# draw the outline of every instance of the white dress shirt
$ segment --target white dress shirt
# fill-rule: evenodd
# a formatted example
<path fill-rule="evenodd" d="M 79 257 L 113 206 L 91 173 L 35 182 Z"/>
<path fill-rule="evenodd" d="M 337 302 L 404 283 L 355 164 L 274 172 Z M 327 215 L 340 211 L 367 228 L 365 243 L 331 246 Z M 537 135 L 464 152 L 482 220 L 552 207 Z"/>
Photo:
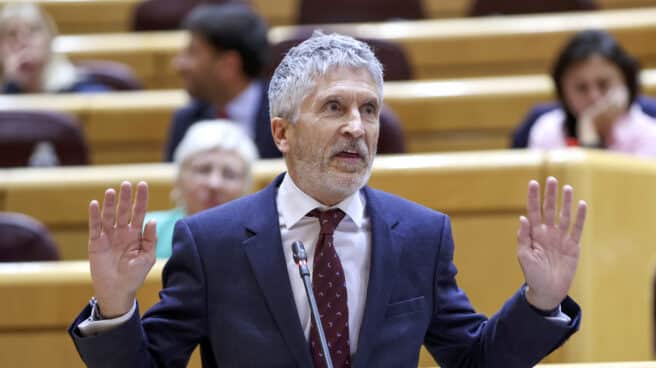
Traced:
<path fill-rule="evenodd" d="M 287 173 L 279 188 L 276 200 L 284 255 L 296 306 L 305 335 L 308 340 L 311 326 L 311 313 L 304 286 L 299 274 L 298 266 L 294 263 L 291 246 L 294 241 L 299 240 L 303 242 L 308 258 L 308 266 L 312 273 L 313 261 L 320 230 L 318 218 L 305 216 L 315 208 L 323 210 L 339 207 L 346 215 L 336 228 L 333 236 L 335 249 L 341 261 L 345 276 L 349 317 L 350 350 L 352 354 L 356 352 L 360 327 L 364 311 L 370 267 L 371 241 L 370 222 L 365 212 L 365 197 L 359 190 L 331 208 L 320 203 L 299 189 Z"/>

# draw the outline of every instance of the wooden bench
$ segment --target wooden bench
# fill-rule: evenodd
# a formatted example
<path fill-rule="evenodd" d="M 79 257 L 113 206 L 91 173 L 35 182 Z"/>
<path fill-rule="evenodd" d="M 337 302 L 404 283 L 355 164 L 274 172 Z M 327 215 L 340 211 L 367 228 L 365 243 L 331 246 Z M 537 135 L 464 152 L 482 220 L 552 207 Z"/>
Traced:
<path fill-rule="evenodd" d="M 111 32 L 124 32 L 129 31 L 133 12 L 135 7 L 141 0 L 31 0 L 30 2 L 40 6 L 43 10 L 51 16 L 56 24 L 60 34 L 88 33 Z M 22 0 L 0 0 L 0 8 L 10 3 L 23 2 Z"/>
<path fill-rule="evenodd" d="M 131 30 L 133 14 L 136 7 L 142 0 L 32 0 L 32 2 L 42 7 L 55 21 L 61 34 L 99 33 L 110 32 L 127 32 Z M 249 0 L 254 9 L 271 25 L 290 25 L 296 22 L 295 10 L 297 5 L 295 0 L 278 0 L 274 1 L 264 0 Z M 0 0 L 0 8 L 8 3 L 18 2 L 22 0 Z"/>
<path fill-rule="evenodd" d="M 0 96 L 0 110 L 52 110 L 70 113 L 80 121 L 89 144 L 91 162 L 97 164 L 147 162 L 157 162 L 162 161 L 164 146 L 173 112 L 184 105 L 189 99 L 183 90 L 174 90 L 172 91 L 154 91 L 116 92 L 97 94 L 22 95 L 16 96 Z"/>
<path fill-rule="evenodd" d="M 652 285 L 656 255 L 653 245 L 653 220 L 656 216 L 656 162 L 602 152 L 571 150 L 548 153 L 521 151 L 395 156 L 377 158 L 370 185 L 448 213 L 452 218 L 456 250 L 455 261 L 460 271 L 458 281 L 479 311 L 490 315 L 521 285 L 522 277 L 516 259 L 515 235 L 520 214 L 524 213 L 526 184 L 531 177 L 543 181 L 550 174 L 576 187 L 576 198 L 586 199 L 590 205 L 578 272 L 571 293 L 584 309 L 583 327 L 567 344 L 549 357 L 548 362 L 633 361 L 652 359 Z M 0 354 L 0 366 L 43 366 L 35 360 L 46 356 L 50 367 L 74 367 L 75 351 L 63 331 L 91 294 L 86 262 L 49 265 L 23 265 L 20 270 L 0 264 L 0 294 L 4 296 L 0 308 L 0 345 L 12 354 Z M 81 258 L 86 251 L 86 205 L 91 198 L 100 198 L 105 187 L 118 185 L 121 179 L 149 181 L 153 193 L 151 207 L 155 209 L 168 207 L 167 193 L 173 176 L 172 167 L 163 165 L 145 165 L 81 169 L 25 170 L 5 170 L 0 173 L 0 194 L 2 209 L 22 211 L 42 220 L 53 230 L 65 256 L 75 254 Z M 257 188 L 263 186 L 284 167 L 277 161 L 259 162 L 255 168 Z M 140 297 L 144 306 L 154 302 L 159 284 L 159 268 L 155 268 Z M 60 354 L 24 354 L 29 345 L 30 351 L 57 352 Z M 434 365 L 423 354 L 422 366 Z"/>
<path fill-rule="evenodd" d="M 395 111 L 402 120 L 409 152 L 425 152 L 500 149 L 509 147 L 511 133 L 534 104 L 551 100 L 554 91 L 548 76 L 532 76 L 391 82 L 385 83 L 385 100 Z M 187 102 L 188 98 L 182 90 L 163 90 L 100 94 L 44 96 L 40 95 L 0 96 L 0 110 L 30 109 L 63 111 L 72 113 L 80 119 L 90 145 L 92 164 L 111 164 L 161 161 L 172 113 Z M 649 94 L 656 94 L 656 70 L 644 71 L 642 77 L 644 91 Z"/>
<path fill-rule="evenodd" d="M 556 54 L 566 40 L 577 31 L 592 28 L 604 28 L 610 30 L 629 51 L 639 59 L 644 67 L 656 67 L 656 44 L 650 41 L 656 38 L 656 8 L 649 9 L 621 10 L 542 15 L 415 21 L 406 22 L 323 25 L 324 31 L 337 31 L 365 38 L 380 38 L 400 43 L 407 51 L 417 79 L 442 78 L 454 78 L 493 75 L 544 73 L 548 70 Z M 69 55 L 73 60 L 100 59 L 116 60 L 131 65 L 148 88 L 176 88 L 182 86 L 171 65 L 171 60 L 186 43 L 187 35 L 184 31 L 163 32 L 59 36 L 55 42 L 55 49 Z M 269 34 L 271 41 L 275 42 L 289 39 L 299 28 L 291 26 L 272 27 Z"/>
<path fill-rule="evenodd" d="M 428 14 L 430 18 L 442 18 L 465 17 L 473 0 L 424 0 L 424 11 Z M 601 10 L 618 9 L 643 8 L 656 6 L 656 0 L 595 0 Z"/>
<path fill-rule="evenodd" d="M 126 32 L 130 30 L 133 11 L 140 0 L 33 0 L 32 2 L 39 4 L 52 16 L 62 34 L 92 33 L 107 32 Z M 296 23 L 299 0 L 250 0 L 251 4 L 267 21 L 271 26 L 286 25 L 292 25 Z M 424 8 L 428 18 L 465 17 L 471 0 L 424 0 Z M 602 9 L 616 9 L 639 8 L 656 6 L 656 0 L 597 0 Z M 15 0 L 0 0 L 0 6 L 17 1 Z"/>

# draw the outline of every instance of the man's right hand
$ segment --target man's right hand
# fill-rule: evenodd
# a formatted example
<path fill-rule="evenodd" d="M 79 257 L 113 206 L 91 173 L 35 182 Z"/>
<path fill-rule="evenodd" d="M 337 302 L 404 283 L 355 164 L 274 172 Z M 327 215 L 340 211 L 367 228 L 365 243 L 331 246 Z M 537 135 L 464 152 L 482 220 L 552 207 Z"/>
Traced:
<path fill-rule="evenodd" d="M 147 209 L 148 189 L 146 182 L 138 183 L 133 207 L 131 204 L 131 193 L 132 187 L 129 182 L 122 182 L 117 202 L 115 189 L 109 189 L 105 192 L 102 213 L 96 200 L 91 201 L 89 205 L 89 238 L 88 249 L 91 273 L 94 290 L 100 312 L 106 318 L 114 318 L 129 312 L 134 302 L 137 290 L 143 283 L 155 260 L 156 236 L 156 225 L 154 221 L 149 222 L 142 231 L 143 221 Z"/>

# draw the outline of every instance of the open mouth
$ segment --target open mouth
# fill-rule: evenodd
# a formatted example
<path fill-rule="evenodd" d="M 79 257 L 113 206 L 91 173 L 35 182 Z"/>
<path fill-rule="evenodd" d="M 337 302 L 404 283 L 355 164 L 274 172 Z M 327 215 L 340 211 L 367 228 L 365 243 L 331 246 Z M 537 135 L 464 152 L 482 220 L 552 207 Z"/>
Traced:
<path fill-rule="evenodd" d="M 355 150 L 345 150 L 338 152 L 335 156 L 339 158 L 350 159 L 362 159 L 362 156 Z"/>

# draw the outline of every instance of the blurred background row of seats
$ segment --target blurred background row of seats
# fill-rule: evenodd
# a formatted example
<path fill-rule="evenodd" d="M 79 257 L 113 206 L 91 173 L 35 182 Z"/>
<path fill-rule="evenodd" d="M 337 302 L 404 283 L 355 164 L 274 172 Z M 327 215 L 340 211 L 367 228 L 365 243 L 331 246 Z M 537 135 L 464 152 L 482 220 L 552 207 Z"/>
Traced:
<path fill-rule="evenodd" d="M 408 0 L 404 1 L 392 0 L 334 0 L 329 2 L 324 0 L 301 0 L 298 6 L 298 18 L 296 24 L 311 24 L 373 22 L 401 20 L 417 20 L 427 18 L 422 0 Z M 167 30 L 178 29 L 183 18 L 196 6 L 203 3 L 209 3 L 220 4 L 233 2 L 250 3 L 246 0 L 188 0 L 183 2 L 176 0 L 148 0 L 138 4 L 135 9 L 132 29 L 138 31 Z M 480 16 L 504 14 L 523 14 L 588 10 L 593 10 L 599 8 L 593 0 L 553 0 L 547 1 L 527 0 L 473 0 L 468 14 L 472 16 Z"/>
<path fill-rule="evenodd" d="M 558 52 L 568 39 L 576 33 L 588 29 L 604 29 L 613 34 L 624 47 L 641 62 L 642 68 L 656 67 L 656 47 L 649 40 L 656 36 L 656 12 L 654 8 L 622 10 L 494 17 L 482 19 L 454 19 L 445 21 L 435 20 L 416 22 L 357 23 L 324 25 L 320 28 L 326 32 L 339 32 L 363 39 L 380 39 L 397 44 L 404 50 L 412 70 L 412 79 L 446 78 L 546 73 Z M 183 84 L 170 62 L 184 50 L 188 42 L 188 33 L 183 31 L 106 34 L 68 35 L 57 37 L 53 46 L 57 52 L 65 55 L 75 62 L 90 59 L 105 59 L 123 62 L 133 68 L 147 89 L 180 88 Z M 299 32 L 307 33 L 315 27 L 296 26 L 292 27 L 272 27 L 268 33 L 269 42 L 275 48 L 277 44 L 298 37 Z"/>
<path fill-rule="evenodd" d="M 113 32 L 174 29 L 179 28 L 181 19 L 196 5 L 204 3 L 221 3 L 238 2 L 252 5 L 272 25 L 316 24 L 325 23 L 381 21 L 401 19 L 415 20 L 422 19 L 507 14 L 520 14 L 600 9 L 608 9 L 651 6 L 650 0 L 559 0 L 545 1 L 531 0 L 527 1 L 513 0 L 411 0 L 403 2 L 391 0 L 381 0 L 371 7 L 371 0 L 338 1 L 334 4 L 319 0 L 279 0 L 274 2 L 267 0 L 188 0 L 184 1 L 168 0 L 129 0 L 119 1 L 97 0 L 90 2 L 78 3 L 76 8 L 67 8 L 62 1 L 35 0 L 54 16 L 63 33 Z M 85 15 L 95 11 L 104 15 L 95 24 Z M 344 11 L 346 4 L 350 11 Z"/>
<path fill-rule="evenodd" d="M 128 67 L 112 61 L 79 61 L 77 66 L 81 73 L 90 76 L 96 81 L 100 81 L 112 91 L 121 90 L 133 90 L 141 88 L 141 84 Z M 395 43 L 378 39 L 363 39 L 371 44 L 384 65 L 386 72 L 386 80 L 390 81 L 412 79 L 414 74 L 408 58 L 403 47 Z M 291 47 L 309 36 L 309 28 L 300 28 L 298 31 L 272 47 L 272 61 L 265 70 L 264 77 L 270 76 L 274 68 L 287 50 Z M 32 149 L 13 150 L 14 155 L 7 155 L 7 163 L 0 162 L 4 166 L 16 165 L 20 162 L 29 164 L 29 159 L 33 154 L 42 151 L 35 148 L 44 146 L 38 144 L 49 140 L 36 136 L 30 144 Z M 54 160 L 64 165 L 69 164 L 78 164 L 90 161 L 87 154 L 80 153 L 76 161 L 67 159 L 70 155 L 63 151 L 60 144 L 53 144 L 56 156 L 63 156 L 63 160 Z M 32 118 L 41 120 L 51 118 L 45 114 L 31 114 Z M 80 132 L 70 137 L 80 137 L 84 143 L 84 133 Z M 4 135 L 11 132 L 20 133 L 12 129 L 4 129 Z M 12 111 L 6 119 L 15 119 Z M 20 160 L 12 159 L 11 157 L 22 156 Z M 77 147 L 84 147 L 86 144 L 80 143 Z M 46 132 L 40 129 L 30 131 Z M 402 125 L 402 121 L 393 124 Z M 50 23 L 46 18 L 45 23 Z M 4 107 L 8 110 L 15 109 Z M 35 126 L 42 123 L 37 122 Z M 82 152 L 80 149 L 75 152 Z"/>

